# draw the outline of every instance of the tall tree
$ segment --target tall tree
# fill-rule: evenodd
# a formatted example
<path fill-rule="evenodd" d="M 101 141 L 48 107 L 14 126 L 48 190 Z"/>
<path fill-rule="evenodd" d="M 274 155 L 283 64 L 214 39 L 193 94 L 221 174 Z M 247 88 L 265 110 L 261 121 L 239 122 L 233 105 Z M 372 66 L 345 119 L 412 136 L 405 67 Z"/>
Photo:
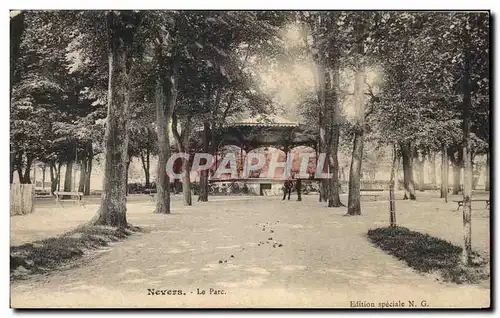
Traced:
<path fill-rule="evenodd" d="M 354 99 L 355 117 L 353 146 L 351 164 L 349 178 L 349 191 L 347 215 L 361 215 L 360 193 L 361 168 L 363 153 L 364 136 L 365 102 L 365 88 L 366 77 L 364 56 L 365 50 L 364 44 L 365 38 L 365 21 L 362 16 L 357 18 L 355 23 L 355 27 L 354 31 L 356 39 L 355 60 L 355 68 Z"/>
<path fill-rule="evenodd" d="M 344 206 L 340 200 L 339 164 L 338 159 L 341 118 L 340 105 L 341 101 L 340 90 L 340 81 L 341 53 L 343 48 L 339 43 L 341 33 L 337 24 L 339 17 L 343 17 L 341 13 L 327 12 L 303 12 L 300 16 L 302 23 L 302 36 L 306 50 L 311 57 L 316 67 L 315 74 L 316 93 L 318 102 L 317 113 L 314 117 L 318 119 L 319 152 L 326 155 L 328 168 L 331 178 L 320 181 L 320 200 L 328 201 L 328 207 L 337 207 Z"/>
<path fill-rule="evenodd" d="M 20 76 L 16 66 L 20 55 L 20 46 L 22 37 L 25 27 L 25 13 L 22 11 L 16 11 L 10 11 L 10 74 L 11 78 L 10 85 L 10 97 L 12 97 L 12 90 L 13 86 L 19 82 Z"/>
<path fill-rule="evenodd" d="M 170 178 L 166 170 L 167 161 L 171 155 L 168 124 L 171 120 L 175 108 L 178 91 L 178 57 L 173 53 L 173 57 L 167 58 L 163 46 L 164 40 L 160 37 L 157 44 L 155 57 L 158 64 L 158 73 L 156 81 L 156 89 L 155 98 L 157 122 L 157 130 L 159 154 L 158 158 L 157 175 L 157 197 L 155 213 L 166 214 L 170 214 Z"/>
<path fill-rule="evenodd" d="M 99 213 L 96 224 L 123 227 L 127 226 L 126 211 L 126 162 L 128 158 L 127 148 L 128 144 L 128 121 L 130 78 L 130 72 L 133 54 L 134 37 L 140 21 L 140 13 L 124 11 L 116 12 L 110 11 L 105 13 L 107 42 L 107 51 L 109 64 L 108 107 L 105 136 L 105 165 L 103 191 Z"/>
<path fill-rule="evenodd" d="M 462 158 L 464 174 L 463 199 L 463 224 L 464 246 L 462 253 L 462 262 L 467 265 L 471 265 L 472 261 L 471 234 L 471 208 L 472 186 L 472 180 L 473 176 L 472 169 L 471 140 L 470 134 L 471 130 L 471 120 L 470 116 L 471 106 L 471 66 L 472 62 L 470 30 L 477 27 L 477 16 L 464 16 L 462 41 L 463 54 L 463 65 L 461 82 L 463 95 L 462 102 L 462 123 L 463 135 L 462 150 L 463 154 Z"/>
<path fill-rule="evenodd" d="M 189 144 L 190 134 L 192 129 L 191 116 L 187 115 L 184 119 L 181 124 L 181 133 L 179 133 L 178 128 L 178 116 L 174 110 L 172 120 L 172 132 L 174 136 L 177 146 L 178 151 L 181 153 L 189 153 Z M 183 158 L 182 161 L 183 178 L 182 180 L 183 202 L 186 207 L 192 205 L 191 184 L 191 177 L 190 160 Z"/>

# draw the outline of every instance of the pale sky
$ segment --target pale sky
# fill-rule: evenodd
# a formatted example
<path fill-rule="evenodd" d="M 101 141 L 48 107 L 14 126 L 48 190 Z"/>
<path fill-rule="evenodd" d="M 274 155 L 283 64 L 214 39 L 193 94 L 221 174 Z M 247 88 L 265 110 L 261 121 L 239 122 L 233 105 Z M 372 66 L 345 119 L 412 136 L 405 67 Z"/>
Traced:
<path fill-rule="evenodd" d="M 290 59 L 291 63 L 288 61 L 280 61 L 272 65 L 261 65 L 251 64 L 252 59 L 248 65 L 258 77 L 258 80 L 261 85 L 261 90 L 273 99 L 277 107 L 284 111 L 279 115 L 290 120 L 297 120 L 299 115 L 299 106 L 304 102 L 304 98 L 310 94 L 315 95 L 316 69 L 311 56 L 297 56 L 296 60 Z M 295 50 L 304 48 L 304 42 L 298 24 L 294 23 L 284 29 L 282 36 L 285 41 L 285 49 L 292 58 Z M 368 67 L 366 72 L 367 80 L 376 95 L 382 80 L 382 69 L 375 67 Z M 340 73 L 342 89 L 352 94 L 354 88 L 354 74 L 352 70 L 342 69 Z M 353 105 L 353 96 L 348 95 L 343 101 L 341 108 L 347 119 L 352 118 L 354 114 Z M 307 37 L 310 43 L 311 37 Z"/>

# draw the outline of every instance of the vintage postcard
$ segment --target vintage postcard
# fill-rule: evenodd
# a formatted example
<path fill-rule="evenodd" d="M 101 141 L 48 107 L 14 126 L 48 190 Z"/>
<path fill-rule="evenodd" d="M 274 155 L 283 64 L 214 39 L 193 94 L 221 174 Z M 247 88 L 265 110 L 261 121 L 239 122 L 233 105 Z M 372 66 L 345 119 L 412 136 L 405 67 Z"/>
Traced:
<path fill-rule="evenodd" d="M 262 11 L 118 10 L 10 10 L 10 304 L 12 308 L 274 308 L 418 309 L 491 307 L 490 188 L 490 11 Z"/>

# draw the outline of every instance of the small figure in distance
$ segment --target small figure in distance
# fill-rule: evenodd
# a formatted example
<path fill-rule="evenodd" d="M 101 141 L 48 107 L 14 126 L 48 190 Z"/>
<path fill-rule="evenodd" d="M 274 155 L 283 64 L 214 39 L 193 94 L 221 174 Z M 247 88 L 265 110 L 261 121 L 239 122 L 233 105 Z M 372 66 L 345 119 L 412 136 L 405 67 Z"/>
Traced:
<path fill-rule="evenodd" d="M 297 197 L 297 201 L 302 201 L 301 196 L 302 180 L 299 178 L 297 178 L 295 183 L 296 187 Z"/>
<path fill-rule="evenodd" d="M 284 193 L 283 196 L 282 200 L 286 200 L 285 199 L 288 193 L 288 200 L 290 200 L 291 193 L 292 189 L 293 183 L 290 176 L 290 178 L 285 181 L 283 188 Z"/>

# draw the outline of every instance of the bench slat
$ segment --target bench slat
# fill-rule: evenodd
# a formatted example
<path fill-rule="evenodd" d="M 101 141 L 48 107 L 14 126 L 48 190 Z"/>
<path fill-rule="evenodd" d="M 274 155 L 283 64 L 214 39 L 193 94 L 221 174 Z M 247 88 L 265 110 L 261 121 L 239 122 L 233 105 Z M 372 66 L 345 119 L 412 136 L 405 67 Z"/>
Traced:
<path fill-rule="evenodd" d="M 54 194 L 59 195 L 82 195 L 83 197 L 83 193 L 81 192 L 61 192 L 55 191 Z"/>

